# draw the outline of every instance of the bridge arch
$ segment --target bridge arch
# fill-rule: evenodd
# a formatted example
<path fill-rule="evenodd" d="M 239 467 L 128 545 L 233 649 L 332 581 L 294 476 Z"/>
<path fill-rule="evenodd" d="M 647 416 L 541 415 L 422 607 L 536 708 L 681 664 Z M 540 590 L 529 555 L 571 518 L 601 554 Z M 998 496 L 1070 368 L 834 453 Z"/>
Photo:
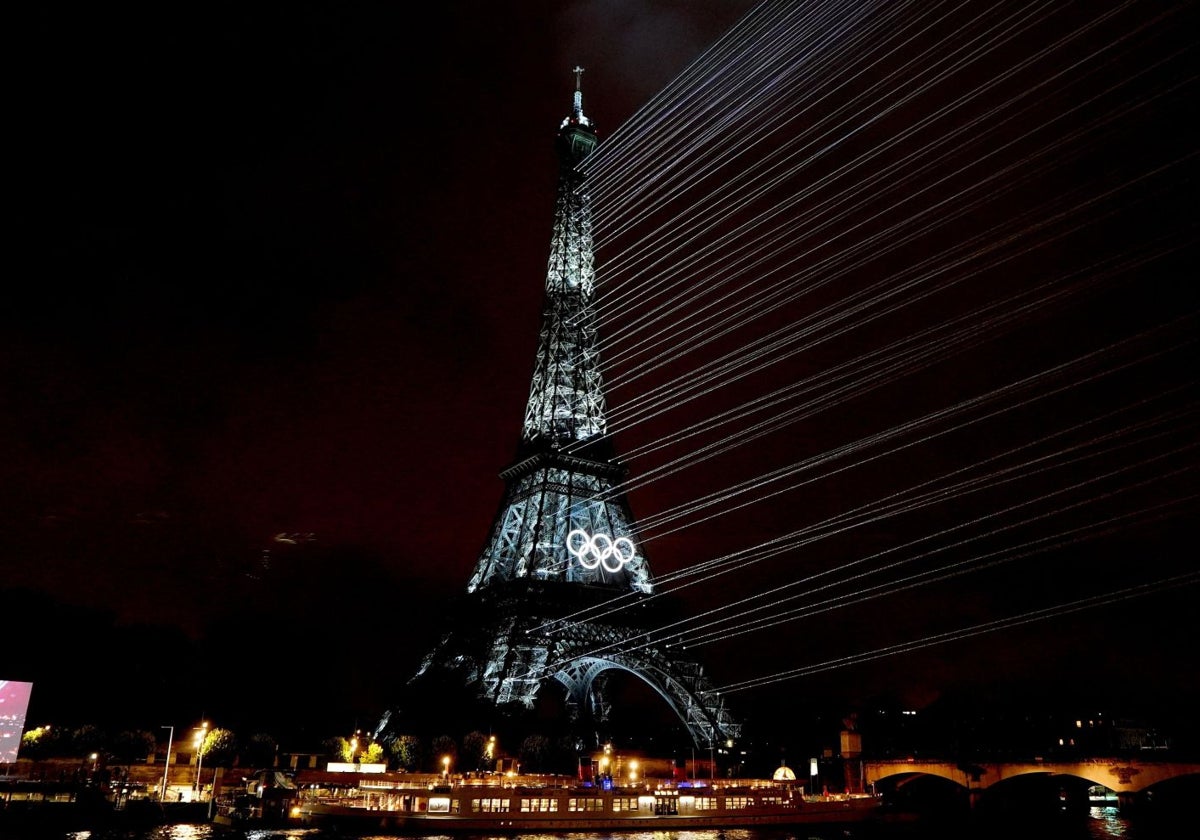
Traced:
<path fill-rule="evenodd" d="M 1005 781 L 1042 775 L 1054 778 L 1074 778 L 1107 788 L 1119 797 L 1139 793 L 1163 782 L 1176 779 L 1200 778 L 1200 763 L 1180 762 L 1148 762 L 1117 758 L 1091 758 L 1085 761 L 1047 762 L 1041 761 L 960 763 L 945 761 L 869 761 L 864 766 L 865 778 L 873 785 L 899 778 L 894 784 L 905 785 L 907 776 L 929 775 L 954 782 L 968 791 L 984 791 Z"/>
<path fill-rule="evenodd" d="M 586 656 L 575 659 L 554 673 L 554 677 L 566 690 L 570 707 L 578 711 L 586 708 L 599 720 L 604 720 L 608 713 L 601 684 L 597 681 L 605 671 L 616 670 L 633 675 L 652 689 L 681 721 L 696 746 L 706 746 L 720 739 L 735 738 L 740 735 L 740 727 L 732 721 L 719 694 L 711 688 L 699 667 L 690 670 L 677 659 L 669 659 L 650 649 L 636 655 Z"/>

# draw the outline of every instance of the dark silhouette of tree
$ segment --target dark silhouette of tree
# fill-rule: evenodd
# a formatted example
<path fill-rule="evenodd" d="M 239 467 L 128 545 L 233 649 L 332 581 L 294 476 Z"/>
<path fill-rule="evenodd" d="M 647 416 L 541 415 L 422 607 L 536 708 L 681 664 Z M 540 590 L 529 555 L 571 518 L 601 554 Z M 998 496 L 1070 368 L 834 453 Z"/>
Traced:
<path fill-rule="evenodd" d="M 461 769 L 466 770 L 483 770 L 484 757 L 488 742 L 487 736 L 475 729 L 463 737 L 462 750 L 460 757 Z"/>
<path fill-rule="evenodd" d="M 275 765 L 278 747 L 276 740 L 271 736 L 265 733 L 256 733 L 246 740 L 242 746 L 241 759 L 250 766 L 262 768 L 271 767 Z"/>
<path fill-rule="evenodd" d="M 125 765 L 136 763 L 144 763 L 147 757 L 155 752 L 156 746 L 156 740 L 154 734 L 146 730 L 122 730 L 107 739 L 107 750 L 114 763 Z"/>
<path fill-rule="evenodd" d="M 341 736 L 332 736 L 321 741 L 321 746 L 326 760 L 338 762 L 344 761 L 349 745 L 347 739 Z"/>
<path fill-rule="evenodd" d="M 522 772 L 545 772 L 548 768 L 548 763 L 551 753 L 551 741 L 543 735 L 537 734 L 530 734 L 522 741 L 519 753 L 519 759 Z"/>
<path fill-rule="evenodd" d="M 443 759 L 448 756 L 452 767 L 458 767 L 457 754 L 457 745 L 455 739 L 448 735 L 440 735 L 433 738 L 431 742 L 431 757 L 435 765 L 434 769 L 439 771 L 443 769 Z"/>
<path fill-rule="evenodd" d="M 102 730 L 93 724 L 86 724 L 69 731 L 67 735 L 67 742 L 69 746 L 69 752 L 62 754 L 69 755 L 87 755 L 104 751 L 106 738 Z"/>

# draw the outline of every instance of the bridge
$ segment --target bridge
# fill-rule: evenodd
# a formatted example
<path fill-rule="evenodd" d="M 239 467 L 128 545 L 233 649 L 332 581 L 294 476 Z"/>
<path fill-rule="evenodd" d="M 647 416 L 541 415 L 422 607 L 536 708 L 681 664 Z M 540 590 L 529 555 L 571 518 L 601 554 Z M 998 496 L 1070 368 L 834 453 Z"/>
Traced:
<path fill-rule="evenodd" d="M 1103 786 L 1116 793 L 1119 806 L 1123 809 L 1154 785 L 1170 780 L 1191 776 L 1200 777 L 1200 763 L 1180 762 L 1141 761 L 1123 758 L 1094 758 L 1076 761 L 980 762 L 959 763 L 937 760 L 869 760 L 863 762 L 863 778 L 868 787 L 886 783 L 899 787 L 920 776 L 934 776 L 949 780 L 967 790 L 970 807 L 974 807 L 989 788 L 1014 779 L 1033 776 L 1069 778 Z"/>

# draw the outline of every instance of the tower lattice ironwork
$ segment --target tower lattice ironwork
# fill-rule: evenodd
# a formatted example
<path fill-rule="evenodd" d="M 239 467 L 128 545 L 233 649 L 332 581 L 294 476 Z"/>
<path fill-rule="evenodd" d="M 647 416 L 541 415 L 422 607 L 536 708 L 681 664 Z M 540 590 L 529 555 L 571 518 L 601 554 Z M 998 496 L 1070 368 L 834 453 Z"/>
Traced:
<path fill-rule="evenodd" d="M 598 144 L 594 124 L 583 114 L 580 69 L 576 68 L 572 114 L 563 120 L 556 136 L 559 177 L 538 350 L 516 460 L 501 473 L 506 492 L 469 582 L 463 608 L 447 633 L 422 662 L 410 685 L 436 673 L 457 675 L 477 696 L 502 708 L 530 709 L 549 682 L 560 685 L 571 717 L 602 724 L 611 712 L 604 673 L 616 669 L 632 673 L 653 688 L 679 717 L 697 746 L 739 736 L 740 729 L 699 664 L 652 640 L 656 612 L 652 575 L 621 482 L 626 474 L 606 434 L 605 401 L 596 324 L 591 213 L 586 181 L 578 165 Z M 378 730 L 387 733 L 387 715 Z"/>

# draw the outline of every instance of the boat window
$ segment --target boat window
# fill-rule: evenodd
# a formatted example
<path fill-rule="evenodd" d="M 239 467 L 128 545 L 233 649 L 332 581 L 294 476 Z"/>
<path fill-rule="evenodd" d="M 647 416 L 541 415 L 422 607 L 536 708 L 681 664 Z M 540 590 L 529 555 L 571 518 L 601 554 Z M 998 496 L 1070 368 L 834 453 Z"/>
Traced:
<path fill-rule="evenodd" d="M 634 797 L 613 797 L 613 812 L 630 811 L 634 811 L 638 810 L 638 800 Z"/>
<path fill-rule="evenodd" d="M 744 809 L 753 806 L 753 798 L 744 796 L 726 796 L 726 808 L 730 810 L 737 809 Z"/>
<path fill-rule="evenodd" d="M 587 797 L 583 798 L 569 798 L 568 803 L 568 811 L 577 811 L 596 812 L 604 810 L 604 800 L 594 797 Z"/>
<path fill-rule="evenodd" d="M 523 797 L 521 800 L 521 812 L 556 812 L 558 809 L 558 800 L 553 798 L 537 797 Z"/>
<path fill-rule="evenodd" d="M 493 812 L 508 812 L 510 809 L 510 804 L 511 800 L 499 798 L 482 798 L 471 800 L 471 811 L 476 812 L 490 813 Z"/>

